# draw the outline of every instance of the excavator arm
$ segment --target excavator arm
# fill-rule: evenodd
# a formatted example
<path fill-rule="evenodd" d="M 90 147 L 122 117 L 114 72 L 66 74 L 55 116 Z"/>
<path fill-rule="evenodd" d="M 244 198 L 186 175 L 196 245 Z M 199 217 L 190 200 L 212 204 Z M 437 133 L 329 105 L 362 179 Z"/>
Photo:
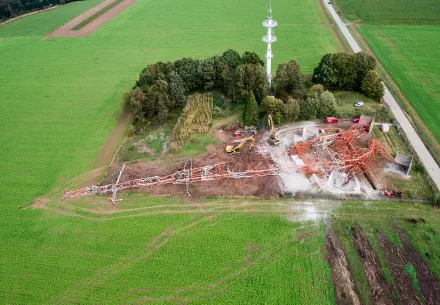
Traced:
<path fill-rule="evenodd" d="M 226 148 L 226 152 L 230 154 L 234 154 L 239 153 L 240 150 L 246 142 L 250 141 L 249 150 L 249 151 L 253 151 L 254 147 L 254 140 L 253 136 L 250 137 L 242 139 L 242 141 L 241 142 L 234 145 L 228 145 Z"/>
<path fill-rule="evenodd" d="M 280 144 L 280 140 L 278 138 L 275 133 L 275 129 L 273 121 L 271 114 L 268 114 L 268 126 L 271 130 L 270 141 L 273 145 L 278 145 Z"/>

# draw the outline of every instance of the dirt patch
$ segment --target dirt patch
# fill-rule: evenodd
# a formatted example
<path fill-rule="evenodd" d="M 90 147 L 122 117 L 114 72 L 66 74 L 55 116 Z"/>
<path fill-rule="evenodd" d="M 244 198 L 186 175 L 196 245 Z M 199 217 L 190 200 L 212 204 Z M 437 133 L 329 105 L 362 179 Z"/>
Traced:
<path fill-rule="evenodd" d="M 426 223 L 425 219 L 423 218 L 416 218 L 418 219 L 413 218 L 409 218 L 407 219 L 406 220 L 406 221 L 413 224 L 422 223 Z"/>
<path fill-rule="evenodd" d="M 386 281 L 383 273 L 378 261 L 377 255 L 376 254 L 369 243 L 366 237 L 364 236 L 359 228 L 352 228 L 354 238 L 353 239 L 353 244 L 357 251 L 364 269 L 369 285 L 371 294 L 373 298 L 373 304 L 378 305 L 385 305 L 394 304 L 392 295 L 392 291 L 390 287 Z"/>
<path fill-rule="evenodd" d="M 96 160 L 92 166 L 92 169 L 97 169 L 109 165 L 111 166 L 114 161 L 116 155 L 122 144 L 120 144 L 125 134 L 131 119 L 131 115 L 127 113 L 119 118 L 116 125 L 108 139 L 102 148 Z M 92 176 L 88 179 L 86 179 L 82 182 L 82 186 L 87 186 L 92 185 L 96 183 L 99 176 Z"/>
<path fill-rule="evenodd" d="M 36 198 L 32 205 L 31 206 L 32 209 L 47 209 L 46 203 L 49 202 L 50 202 L 50 200 L 49 198 L 41 197 L 40 198 Z"/>
<path fill-rule="evenodd" d="M 390 242 L 383 233 L 379 233 L 378 238 L 381 249 L 387 259 L 391 273 L 392 277 L 401 300 L 405 300 L 404 304 L 411 305 L 417 305 L 422 304 L 421 300 L 419 299 L 417 291 L 412 287 L 411 281 L 407 273 L 404 268 L 406 264 L 403 253 L 404 251 Z"/>
<path fill-rule="evenodd" d="M 325 242 L 327 250 L 327 259 L 331 269 L 336 304 L 353 305 L 359 305 L 361 304 L 351 275 L 346 257 L 338 239 L 331 229 L 330 223 L 327 223 L 327 231 L 325 239 Z"/>
<path fill-rule="evenodd" d="M 394 226 L 397 232 L 402 243 L 406 258 L 408 259 L 409 263 L 413 265 L 417 275 L 417 280 L 421 289 L 421 292 L 425 300 L 425 304 L 440 304 L 440 282 L 436 277 L 430 270 L 429 266 L 420 256 L 417 252 L 412 246 L 410 241 L 399 226 Z"/>
<path fill-rule="evenodd" d="M 212 145 L 207 148 L 209 152 L 205 155 L 177 160 L 168 165 L 164 165 L 157 161 L 151 161 L 126 164 L 121 180 L 123 182 L 140 178 L 170 175 L 185 168 L 197 168 L 213 164 L 225 162 L 228 170 L 235 172 L 241 172 L 249 170 L 267 169 L 271 164 L 266 157 L 243 148 L 241 153 L 233 155 L 229 155 L 225 152 L 225 148 L 223 144 L 220 145 Z M 282 192 L 275 176 L 265 176 L 263 177 L 254 177 L 235 179 L 214 180 L 188 184 L 167 184 L 144 187 L 138 190 L 156 195 L 190 196 L 194 197 L 207 196 L 249 196 L 278 197 Z M 110 184 L 115 182 L 121 168 L 121 164 L 114 164 L 107 173 L 101 184 Z M 163 157 L 169 160 L 170 158 Z"/>
<path fill-rule="evenodd" d="M 80 24 L 87 19 L 99 12 L 106 7 L 117 0 L 105 0 L 91 9 L 83 13 L 49 34 L 45 37 L 62 36 L 81 37 L 89 35 L 98 29 L 103 25 L 134 3 L 137 1 L 135 0 L 126 0 L 112 8 L 95 19 L 80 29 L 78 30 L 73 30 L 76 26 Z"/>
<path fill-rule="evenodd" d="M 399 236 L 402 247 L 397 246 L 390 242 L 384 234 L 379 234 L 378 238 L 382 250 L 387 258 L 394 282 L 402 300 L 407 304 L 429 304 L 436 305 L 440 304 L 440 282 L 430 270 L 429 266 L 420 256 L 412 246 L 410 241 L 399 226 L 395 225 L 395 229 Z M 415 271 L 418 286 L 420 287 L 420 293 L 415 289 L 410 277 L 405 269 L 407 265 L 412 265 Z"/>

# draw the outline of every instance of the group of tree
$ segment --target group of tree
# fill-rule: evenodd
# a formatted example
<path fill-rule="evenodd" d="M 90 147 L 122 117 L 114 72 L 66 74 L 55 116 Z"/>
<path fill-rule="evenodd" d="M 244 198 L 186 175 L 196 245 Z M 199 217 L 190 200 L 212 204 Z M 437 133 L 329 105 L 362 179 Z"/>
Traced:
<path fill-rule="evenodd" d="M 0 0 L 0 20 L 5 20 L 16 17 L 23 14 L 34 11 L 42 9 L 56 5 L 61 5 L 75 0 Z"/>
<path fill-rule="evenodd" d="M 173 62 L 160 62 L 149 65 L 143 69 L 138 80 L 132 90 L 124 96 L 124 103 L 126 110 L 130 110 L 133 114 L 134 126 L 142 125 L 150 121 L 161 123 L 165 122 L 170 111 L 183 108 L 188 92 L 199 90 L 211 90 L 215 88 L 224 91 L 227 96 L 236 100 L 245 100 L 251 91 L 260 105 L 268 90 L 266 80 L 265 71 L 263 67 L 264 63 L 255 52 L 245 52 L 241 55 L 233 50 L 228 50 L 221 55 L 205 59 L 184 58 Z"/>
<path fill-rule="evenodd" d="M 258 104 L 253 92 L 248 91 L 248 97 L 246 101 L 244 115 L 244 123 L 247 125 L 253 125 L 259 122 L 265 122 L 265 118 L 267 114 L 271 114 L 273 119 L 276 124 L 300 120 L 309 120 L 337 115 L 337 105 L 336 100 L 332 93 L 324 88 L 322 84 L 315 84 L 308 91 L 305 91 L 304 78 L 301 72 L 299 64 L 294 59 L 286 63 L 280 63 L 278 66 L 275 79 L 275 96 L 267 96 Z"/>
<path fill-rule="evenodd" d="M 248 98 L 246 101 L 244 116 L 244 123 L 247 125 L 255 125 L 269 114 L 271 114 L 275 124 L 277 124 L 301 120 L 314 120 L 314 119 L 337 115 L 337 103 L 333 94 L 329 91 L 325 90 L 323 86 L 319 84 L 314 84 L 302 99 L 296 99 L 290 96 L 284 101 L 273 96 L 269 96 L 265 97 L 260 105 L 258 105 L 252 92 L 249 92 Z"/>
<path fill-rule="evenodd" d="M 342 53 L 325 54 L 322 58 L 318 66 L 314 70 L 312 82 L 319 83 L 328 88 L 341 90 L 360 91 L 364 93 L 368 97 L 378 101 L 382 98 L 384 93 L 380 78 L 375 71 L 376 61 L 373 57 L 363 52 L 352 54 L 341 52 Z"/>

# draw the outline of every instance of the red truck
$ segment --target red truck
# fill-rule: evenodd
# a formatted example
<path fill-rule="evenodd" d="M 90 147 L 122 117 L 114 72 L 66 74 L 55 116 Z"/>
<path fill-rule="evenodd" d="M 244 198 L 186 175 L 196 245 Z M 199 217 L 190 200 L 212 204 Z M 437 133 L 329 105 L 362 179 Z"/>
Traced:
<path fill-rule="evenodd" d="M 325 121 L 327 123 L 338 123 L 339 121 L 337 118 L 333 117 L 327 117 Z"/>

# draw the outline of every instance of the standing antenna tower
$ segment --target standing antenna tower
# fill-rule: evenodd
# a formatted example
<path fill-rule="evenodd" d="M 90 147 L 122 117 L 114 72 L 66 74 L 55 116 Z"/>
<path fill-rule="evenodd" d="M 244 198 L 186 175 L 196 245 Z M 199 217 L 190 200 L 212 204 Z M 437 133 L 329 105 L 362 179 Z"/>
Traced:
<path fill-rule="evenodd" d="M 277 26 L 277 21 L 273 20 L 272 17 L 272 13 L 271 0 L 270 2 L 270 6 L 268 10 L 268 18 L 264 21 L 263 22 L 263 26 L 268 29 L 267 30 L 267 34 L 261 39 L 267 44 L 266 59 L 267 81 L 270 88 L 271 84 L 272 76 L 271 69 L 271 60 L 273 57 L 272 53 L 271 44 L 277 41 L 277 37 L 274 34 L 273 28 Z"/>

